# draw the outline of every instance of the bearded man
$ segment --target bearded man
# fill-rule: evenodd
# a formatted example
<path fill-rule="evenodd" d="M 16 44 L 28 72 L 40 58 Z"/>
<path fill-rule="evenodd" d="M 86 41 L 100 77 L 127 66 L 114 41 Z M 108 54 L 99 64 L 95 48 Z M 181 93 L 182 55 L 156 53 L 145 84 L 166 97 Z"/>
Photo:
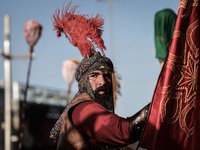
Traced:
<path fill-rule="evenodd" d="M 102 39 L 101 38 L 101 33 L 102 19 L 97 16 L 94 18 L 88 18 L 84 15 L 78 15 L 74 14 L 77 7 L 70 8 L 71 3 L 68 3 L 67 10 L 63 11 L 60 18 L 58 10 L 54 16 L 54 29 L 57 30 L 57 35 L 60 36 L 62 31 L 73 45 L 77 46 L 84 58 L 81 62 L 76 72 L 75 77 L 78 84 L 79 90 L 70 104 L 68 104 L 64 112 L 52 130 L 50 137 L 55 139 L 59 137 L 57 150 L 86 150 L 119 149 L 137 141 L 138 141 L 144 127 L 148 112 L 149 104 L 136 114 L 128 118 L 122 118 L 114 113 L 113 88 L 112 76 L 114 72 L 114 69 L 112 61 L 104 55 L 103 50 L 105 47 Z M 94 45 L 90 44 L 92 40 L 101 49 L 102 55 L 94 50 Z M 78 36 L 74 34 L 82 33 Z M 72 27 L 75 23 L 75 28 Z M 87 41 L 89 37 L 91 40 Z"/>

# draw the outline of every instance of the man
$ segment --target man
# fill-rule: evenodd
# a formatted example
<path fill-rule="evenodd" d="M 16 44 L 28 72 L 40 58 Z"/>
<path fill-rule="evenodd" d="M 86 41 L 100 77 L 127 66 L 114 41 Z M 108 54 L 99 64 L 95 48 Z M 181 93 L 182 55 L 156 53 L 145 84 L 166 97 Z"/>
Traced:
<path fill-rule="evenodd" d="M 114 112 L 113 94 L 112 77 L 114 70 L 113 64 L 111 60 L 98 52 L 94 51 L 94 47 L 87 43 L 88 38 L 93 39 L 101 50 L 105 47 L 101 38 L 101 32 L 100 28 L 102 24 L 102 20 L 97 17 L 88 19 L 83 16 L 74 14 L 75 10 L 71 8 L 69 12 L 70 3 L 67 7 L 67 11 L 62 11 L 63 13 L 61 19 L 57 13 L 54 17 L 54 26 L 57 31 L 57 35 L 61 34 L 58 32 L 64 32 L 66 37 L 70 37 L 71 43 L 79 48 L 81 54 L 85 56 L 81 62 L 76 72 L 75 77 L 78 84 L 79 90 L 72 102 L 67 106 L 64 112 L 54 127 L 51 132 L 51 137 L 55 139 L 59 136 L 58 145 L 58 150 L 63 150 L 65 149 L 70 150 L 74 149 L 76 150 L 93 149 L 91 150 L 100 149 L 117 149 L 138 141 L 141 134 L 147 117 L 149 105 L 148 105 L 136 114 L 128 118 L 124 118 L 117 116 Z M 76 22 L 76 28 L 72 29 L 77 18 L 79 23 L 84 24 L 84 33 L 87 38 L 83 38 L 82 33 L 76 40 L 75 31 L 78 27 Z M 96 31 L 92 33 L 98 33 L 94 38 L 93 34 L 90 36 L 91 29 Z M 87 26 L 88 22 L 90 23 L 89 27 Z M 73 23 L 69 22 L 73 20 Z M 92 29 L 87 28 L 92 27 Z"/>
<path fill-rule="evenodd" d="M 86 60 L 82 62 L 77 70 L 76 79 L 79 84 L 79 91 L 78 96 L 68 106 L 65 117 L 64 117 L 59 137 L 58 145 L 58 149 L 94 149 L 98 149 L 118 147 L 122 147 L 137 141 L 141 134 L 144 124 L 147 113 L 148 107 L 146 107 L 136 115 L 126 119 L 118 116 L 114 113 L 112 82 L 113 65 L 110 59 L 106 57 L 102 56 L 97 51 L 93 56 Z M 83 71 L 82 69 L 84 65 L 85 69 Z M 90 67 L 85 64 L 90 64 Z M 92 63 L 91 58 L 93 61 Z"/>

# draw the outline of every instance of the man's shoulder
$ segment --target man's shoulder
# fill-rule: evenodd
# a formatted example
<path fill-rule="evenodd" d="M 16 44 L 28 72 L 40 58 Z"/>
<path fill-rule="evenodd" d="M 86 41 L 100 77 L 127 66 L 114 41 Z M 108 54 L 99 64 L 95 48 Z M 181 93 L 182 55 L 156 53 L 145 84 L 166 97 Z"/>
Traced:
<path fill-rule="evenodd" d="M 81 94 L 76 98 L 73 100 L 72 101 L 70 104 L 71 105 L 76 105 L 78 103 L 86 101 L 93 101 L 93 100 L 87 93 L 83 93 Z"/>
<path fill-rule="evenodd" d="M 67 109 L 68 111 L 73 108 L 73 109 L 78 105 L 84 102 L 88 102 L 88 101 L 92 102 L 96 102 L 86 93 L 83 93 L 81 94 L 77 97 L 71 101 L 72 102 L 67 105 Z"/>

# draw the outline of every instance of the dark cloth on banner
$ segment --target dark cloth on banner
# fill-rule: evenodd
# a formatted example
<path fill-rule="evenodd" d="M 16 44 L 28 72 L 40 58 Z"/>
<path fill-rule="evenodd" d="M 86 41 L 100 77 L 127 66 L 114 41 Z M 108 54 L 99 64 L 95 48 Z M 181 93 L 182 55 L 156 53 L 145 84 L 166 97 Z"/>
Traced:
<path fill-rule="evenodd" d="M 158 80 L 154 93 L 151 105 L 151 109 L 149 115 L 148 122 L 141 138 L 139 145 L 144 148 L 151 150 L 200 150 L 200 78 L 200 64 L 199 60 L 200 36 L 200 15 L 199 0 L 189 0 L 187 1 L 181 0 L 179 7 L 178 15 L 173 36 L 171 47 L 169 53 Z"/>
<path fill-rule="evenodd" d="M 155 14 L 154 26 L 155 28 L 155 42 L 156 54 L 156 58 L 160 60 L 162 62 L 164 61 L 168 53 L 168 52 L 172 37 L 175 25 L 177 16 L 175 12 L 172 10 L 167 8 L 159 11 Z"/>

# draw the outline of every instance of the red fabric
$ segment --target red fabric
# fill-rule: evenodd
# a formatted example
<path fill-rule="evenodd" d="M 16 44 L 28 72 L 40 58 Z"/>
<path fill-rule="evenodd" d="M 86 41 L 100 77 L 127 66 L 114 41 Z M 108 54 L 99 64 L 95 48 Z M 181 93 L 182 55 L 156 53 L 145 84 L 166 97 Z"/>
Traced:
<path fill-rule="evenodd" d="M 130 128 L 130 122 L 126 119 L 120 117 L 115 114 L 110 112 L 98 103 L 89 101 L 90 102 L 84 102 L 75 107 L 75 108 L 72 113 L 72 119 L 75 126 L 77 128 L 88 136 L 91 143 L 95 145 L 99 145 L 100 143 L 104 143 L 109 144 L 115 146 L 124 146 L 129 144 L 133 142 L 134 141 L 130 141 L 130 135 L 131 137 Z"/>
<path fill-rule="evenodd" d="M 159 77 L 157 85 L 153 96 L 151 109 L 148 121 L 142 137 L 139 144 L 142 147 L 152 150 L 200 150 L 200 80 L 199 64 L 200 32 L 200 15 L 199 0 L 189 0 L 187 1 L 181 0 L 177 19 L 173 36 L 172 44 L 170 49 L 169 54 Z"/>

